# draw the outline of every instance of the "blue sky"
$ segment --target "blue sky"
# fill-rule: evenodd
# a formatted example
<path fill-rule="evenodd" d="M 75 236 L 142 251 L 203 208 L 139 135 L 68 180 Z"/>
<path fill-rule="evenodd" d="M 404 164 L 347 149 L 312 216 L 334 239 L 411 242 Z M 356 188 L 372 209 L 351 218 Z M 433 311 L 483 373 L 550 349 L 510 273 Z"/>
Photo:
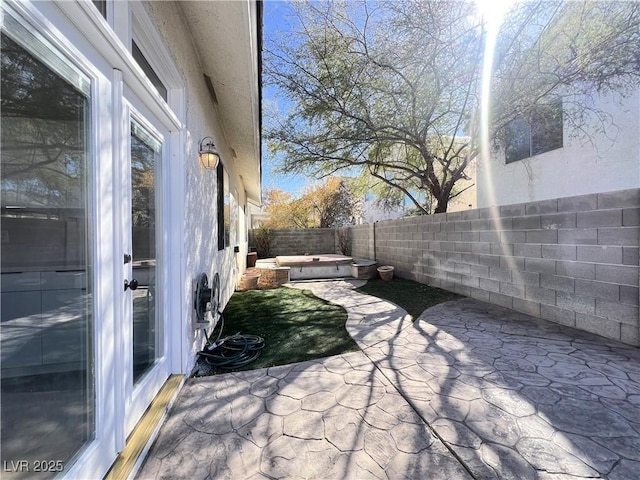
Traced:
<path fill-rule="evenodd" d="M 304 187 L 314 182 L 313 179 L 300 175 L 288 175 L 278 174 L 274 172 L 275 165 L 270 153 L 266 146 L 266 142 L 263 142 L 262 164 L 263 168 L 263 188 L 277 188 L 295 194 L 299 194 Z M 279 1 L 269 0 L 264 2 L 263 6 L 264 24 L 263 36 L 265 45 L 269 43 L 268 40 L 269 36 L 274 34 L 279 31 L 285 31 L 288 29 L 285 18 L 290 7 L 288 1 Z M 268 104 L 276 101 L 274 88 L 263 88 L 263 115 L 267 115 L 269 111 Z"/>

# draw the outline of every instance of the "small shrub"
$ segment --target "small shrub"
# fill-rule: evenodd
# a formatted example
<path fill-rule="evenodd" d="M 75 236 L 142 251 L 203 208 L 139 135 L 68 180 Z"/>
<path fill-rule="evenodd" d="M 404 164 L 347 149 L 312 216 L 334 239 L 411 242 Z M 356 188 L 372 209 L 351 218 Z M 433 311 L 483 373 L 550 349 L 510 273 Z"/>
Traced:
<path fill-rule="evenodd" d="M 346 256 L 351 256 L 351 229 L 348 227 L 341 227 L 337 228 L 338 240 L 339 248 L 342 254 Z"/>
<path fill-rule="evenodd" d="M 255 237 L 256 249 L 259 258 L 268 258 L 272 255 L 270 249 L 273 236 L 272 231 L 267 227 L 262 225 L 255 231 Z"/>

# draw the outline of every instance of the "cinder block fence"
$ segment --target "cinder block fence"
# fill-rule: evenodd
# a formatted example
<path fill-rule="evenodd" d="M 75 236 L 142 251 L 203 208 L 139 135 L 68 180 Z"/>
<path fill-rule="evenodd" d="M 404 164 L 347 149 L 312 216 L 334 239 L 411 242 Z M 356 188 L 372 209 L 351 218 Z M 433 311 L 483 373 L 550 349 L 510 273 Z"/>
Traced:
<path fill-rule="evenodd" d="M 281 255 L 296 255 L 313 254 L 334 253 L 337 249 L 336 231 L 332 228 L 315 228 L 311 229 L 275 229 L 271 230 L 270 255 L 274 257 Z M 249 246 L 256 246 L 256 230 L 249 230 Z"/>
<path fill-rule="evenodd" d="M 394 265 L 396 276 L 407 278 L 611 338 L 640 347 L 639 291 L 640 188 L 459 212 L 406 218 L 351 227 L 351 256 L 376 260 L 380 264 Z M 338 252 L 337 235 L 330 229 L 274 231 L 274 255 Z"/>
<path fill-rule="evenodd" d="M 353 227 L 352 240 L 352 255 L 374 258 L 381 264 L 393 264 L 397 275 L 563 324 L 592 332 L 636 346 L 640 346 L 639 298 L 639 261 L 640 189 L 563 198 L 538 202 L 400 219 Z"/>

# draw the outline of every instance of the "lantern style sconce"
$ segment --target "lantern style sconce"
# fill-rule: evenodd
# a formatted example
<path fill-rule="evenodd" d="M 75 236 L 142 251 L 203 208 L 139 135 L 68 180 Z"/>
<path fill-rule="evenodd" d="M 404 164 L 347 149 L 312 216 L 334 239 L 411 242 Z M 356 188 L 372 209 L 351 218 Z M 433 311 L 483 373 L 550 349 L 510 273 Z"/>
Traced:
<path fill-rule="evenodd" d="M 202 166 L 206 169 L 215 169 L 220 161 L 220 155 L 217 150 L 214 144 L 212 137 L 209 136 L 202 139 L 199 146 L 199 159 Z"/>

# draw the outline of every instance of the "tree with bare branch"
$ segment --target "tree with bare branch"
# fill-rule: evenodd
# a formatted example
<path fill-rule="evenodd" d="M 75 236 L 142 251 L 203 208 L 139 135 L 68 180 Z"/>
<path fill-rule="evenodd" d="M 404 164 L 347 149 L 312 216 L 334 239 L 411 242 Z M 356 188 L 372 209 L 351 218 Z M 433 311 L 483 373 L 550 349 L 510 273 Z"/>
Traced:
<path fill-rule="evenodd" d="M 347 180 L 337 177 L 328 177 L 321 183 L 307 187 L 301 196 L 297 198 L 279 189 L 266 189 L 264 197 L 264 209 L 269 215 L 269 219 L 264 224 L 270 228 L 325 228 L 342 227 L 353 224 L 360 213 L 361 207 L 360 203 L 354 196 L 352 192 L 354 187 L 348 184 Z"/>
<path fill-rule="evenodd" d="M 267 38 L 265 54 L 265 76 L 267 85 L 275 86 L 286 101 L 283 113 L 267 116 L 265 123 L 270 150 L 285 158 L 281 167 L 284 172 L 309 174 L 319 177 L 345 172 L 369 175 L 386 187 L 386 194 L 407 197 L 421 213 L 446 212 L 449 201 L 463 191 L 457 185 L 461 179 L 467 179 L 467 166 L 480 154 L 479 127 L 483 59 L 485 55 L 486 25 L 472 2 L 451 2 L 414 0 L 370 2 L 364 0 L 344 2 L 292 3 L 291 31 L 285 35 Z M 495 53 L 492 78 L 490 135 L 494 148 L 504 144 L 505 129 L 514 119 L 533 115 L 537 108 L 563 98 L 564 119 L 579 131 L 595 119 L 605 124 L 605 119 L 589 100 L 594 94 L 611 91 L 624 93 L 637 86 L 640 78 L 640 4 L 633 2 L 526 2 L 517 4 L 504 19 Z"/>

